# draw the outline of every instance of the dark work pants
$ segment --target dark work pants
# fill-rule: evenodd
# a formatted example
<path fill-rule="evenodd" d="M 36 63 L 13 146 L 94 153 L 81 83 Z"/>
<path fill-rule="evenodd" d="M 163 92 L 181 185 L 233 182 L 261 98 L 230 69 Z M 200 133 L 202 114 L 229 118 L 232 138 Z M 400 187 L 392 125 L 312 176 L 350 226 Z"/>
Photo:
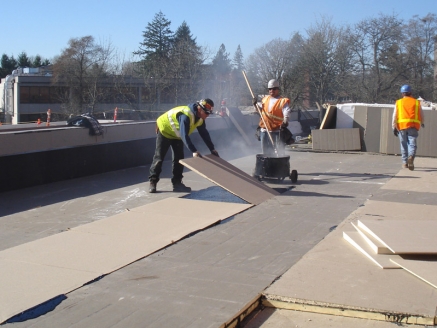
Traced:
<path fill-rule="evenodd" d="M 158 182 L 160 174 L 161 174 L 163 161 L 170 147 L 172 148 L 172 171 L 173 175 L 172 179 L 172 183 L 181 183 L 183 176 L 182 174 L 183 170 L 183 165 L 179 163 L 179 160 L 184 159 L 184 145 L 181 139 L 170 139 L 165 137 L 158 131 L 156 142 L 156 147 L 155 152 L 149 173 L 149 180 Z"/>

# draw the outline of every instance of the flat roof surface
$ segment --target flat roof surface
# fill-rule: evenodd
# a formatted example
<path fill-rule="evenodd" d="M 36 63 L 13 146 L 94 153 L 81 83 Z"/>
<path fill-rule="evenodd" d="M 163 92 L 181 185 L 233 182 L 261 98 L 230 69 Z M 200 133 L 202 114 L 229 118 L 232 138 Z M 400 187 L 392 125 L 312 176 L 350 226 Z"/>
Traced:
<path fill-rule="evenodd" d="M 286 151 L 291 157 L 290 164 L 299 174 L 297 183 L 293 184 L 286 178 L 281 184 L 276 181 L 263 181 L 281 194 L 230 218 L 219 224 L 199 232 L 65 295 L 63 295 L 11 319 L 5 327 L 161 327 L 220 327 L 256 298 L 279 277 L 291 268 L 308 252 L 368 199 L 387 201 L 400 201 L 437 205 L 437 198 L 429 192 L 381 189 L 401 168 L 401 157 L 366 153 L 323 153 L 295 149 Z M 171 163 L 166 161 L 157 194 L 148 194 L 148 166 L 118 171 L 0 194 L 2 205 L 0 209 L 0 251 L 121 213 L 127 209 L 134 208 L 166 198 L 185 196 L 171 191 L 170 170 Z M 238 201 L 235 197 L 196 173 L 185 170 L 183 182 L 192 188 L 190 196 L 196 199 L 223 201 Z M 250 174 L 255 167 L 255 154 L 230 161 L 233 165 Z M 418 161 L 416 169 L 421 168 Z"/>

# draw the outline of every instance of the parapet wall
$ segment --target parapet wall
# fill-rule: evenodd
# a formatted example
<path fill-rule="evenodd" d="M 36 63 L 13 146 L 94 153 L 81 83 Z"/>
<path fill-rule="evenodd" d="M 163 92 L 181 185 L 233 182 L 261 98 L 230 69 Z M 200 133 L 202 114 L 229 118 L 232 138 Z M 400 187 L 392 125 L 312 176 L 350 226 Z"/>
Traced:
<path fill-rule="evenodd" d="M 90 136 L 88 128 L 55 126 L 51 128 L 34 128 L 17 131 L 0 129 L 0 167 L 2 171 L 0 178 L 0 192 L 17 189 L 96 174 L 150 164 L 154 155 L 156 137 L 155 128 L 155 122 L 130 122 L 124 123 L 101 124 L 104 130 L 103 136 Z M 213 117 L 207 120 L 207 126 L 210 133 L 217 147 L 221 147 L 232 141 L 238 133 L 225 119 L 218 117 Z M 191 136 L 199 146 L 200 150 L 205 151 L 202 141 L 197 140 L 199 137 L 196 132 Z M 167 159 L 171 158 L 171 152 L 169 152 Z M 187 156 L 191 155 L 186 151 Z"/>

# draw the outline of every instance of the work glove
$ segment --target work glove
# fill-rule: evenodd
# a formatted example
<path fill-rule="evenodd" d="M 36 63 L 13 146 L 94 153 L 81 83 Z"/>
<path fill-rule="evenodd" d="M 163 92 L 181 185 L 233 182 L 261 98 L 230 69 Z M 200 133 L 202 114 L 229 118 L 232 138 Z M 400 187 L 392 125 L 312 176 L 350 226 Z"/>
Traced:
<path fill-rule="evenodd" d="M 201 156 L 200 152 L 197 151 L 193 153 L 193 157 L 197 157 L 202 158 L 202 154 Z"/>
<path fill-rule="evenodd" d="M 397 138 L 399 131 L 395 128 L 393 128 L 393 132 L 394 136 L 396 136 Z"/>
<path fill-rule="evenodd" d="M 421 126 L 423 128 L 426 126 L 422 123 Z"/>
<path fill-rule="evenodd" d="M 281 127 L 281 128 L 285 128 L 288 127 L 288 122 L 284 122 L 286 121 L 282 122 Z"/>
<path fill-rule="evenodd" d="M 252 100 L 253 105 L 255 105 L 256 106 L 258 102 L 258 100 L 255 96 Z"/>
<path fill-rule="evenodd" d="M 217 151 L 214 149 L 215 150 L 211 150 L 211 154 L 216 155 L 214 156 L 220 157 Z"/>

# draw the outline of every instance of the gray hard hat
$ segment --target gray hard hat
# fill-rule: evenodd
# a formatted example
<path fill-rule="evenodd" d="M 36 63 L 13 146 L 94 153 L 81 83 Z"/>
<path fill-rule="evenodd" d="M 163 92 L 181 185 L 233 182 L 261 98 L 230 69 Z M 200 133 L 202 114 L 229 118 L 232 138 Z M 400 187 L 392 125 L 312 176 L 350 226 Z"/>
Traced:
<path fill-rule="evenodd" d="M 273 79 L 269 81 L 268 84 L 268 89 L 273 88 L 279 88 L 279 81 L 275 80 L 277 79 Z"/>

